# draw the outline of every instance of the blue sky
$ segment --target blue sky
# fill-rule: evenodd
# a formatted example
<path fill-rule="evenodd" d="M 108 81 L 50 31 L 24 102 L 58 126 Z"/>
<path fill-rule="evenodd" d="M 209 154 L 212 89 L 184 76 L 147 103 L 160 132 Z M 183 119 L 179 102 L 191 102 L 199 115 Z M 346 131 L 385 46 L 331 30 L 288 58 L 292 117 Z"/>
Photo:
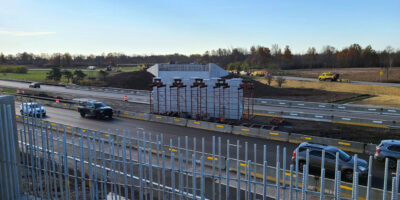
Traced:
<path fill-rule="evenodd" d="M 319 50 L 325 45 L 331 45 L 339 49 L 356 42 L 364 47 L 369 44 L 380 51 L 389 45 L 396 49 L 400 49 L 400 1 L 346 0 L 265 0 L 255 1 L 215 0 L 107 0 L 0 0 L 0 51 L 6 54 L 26 51 L 38 54 L 39 53 L 69 52 L 73 54 L 98 54 L 112 52 L 131 54 L 160 54 L 179 53 L 184 54 L 203 53 L 207 50 L 238 47 L 245 48 L 255 45 L 271 46 L 272 44 L 289 45 L 294 53 L 302 53 L 312 46 Z"/>

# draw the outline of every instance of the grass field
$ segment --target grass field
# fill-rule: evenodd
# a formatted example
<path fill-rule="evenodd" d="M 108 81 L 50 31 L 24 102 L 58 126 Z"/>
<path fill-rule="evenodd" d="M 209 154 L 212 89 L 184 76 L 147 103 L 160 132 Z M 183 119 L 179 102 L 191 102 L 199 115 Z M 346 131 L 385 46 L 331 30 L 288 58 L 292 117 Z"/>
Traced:
<path fill-rule="evenodd" d="M 361 85 L 346 83 L 324 82 L 299 81 L 294 80 L 286 80 L 286 83 L 283 84 L 283 87 L 290 88 L 309 88 L 329 91 L 342 92 L 347 92 L 361 94 L 368 94 L 374 96 L 374 97 L 359 101 L 352 102 L 352 103 L 379 106 L 400 107 L 400 88 L 398 87 L 381 86 L 375 85 Z M 254 78 L 262 83 L 266 83 L 265 79 L 260 77 Z M 272 81 L 273 86 L 277 87 L 276 81 Z"/>
<path fill-rule="evenodd" d="M 400 67 L 394 67 L 389 70 L 389 79 L 387 79 L 387 73 L 385 69 L 383 69 L 383 74 L 384 75 L 380 76 L 380 72 L 381 68 L 339 68 L 331 69 L 333 68 L 325 69 L 308 69 L 286 70 L 284 71 L 286 75 L 292 76 L 296 76 L 310 78 L 317 78 L 321 73 L 326 72 L 338 73 L 342 79 L 347 79 L 355 81 L 360 81 L 381 82 L 379 81 L 386 82 L 400 82 Z"/>
<path fill-rule="evenodd" d="M 29 81 L 42 82 L 55 82 L 53 81 L 46 80 L 47 73 L 51 70 L 27 70 L 29 71 L 25 74 L 13 73 L 9 73 L 3 74 L 5 73 L 0 73 L 0 78 L 5 79 L 12 79 Z M 98 76 L 98 71 L 85 71 L 83 72 L 89 76 L 96 77 Z M 60 81 L 61 82 L 67 82 L 67 78 L 66 80 L 63 76 Z"/>

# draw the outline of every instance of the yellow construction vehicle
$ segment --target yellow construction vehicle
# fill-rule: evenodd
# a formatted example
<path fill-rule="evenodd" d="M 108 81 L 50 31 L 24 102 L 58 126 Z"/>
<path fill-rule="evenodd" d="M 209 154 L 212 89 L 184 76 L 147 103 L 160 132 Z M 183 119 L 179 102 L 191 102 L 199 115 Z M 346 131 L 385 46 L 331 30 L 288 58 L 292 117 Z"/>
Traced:
<path fill-rule="evenodd" d="M 264 76 L 266 72 L 267 71 L 263 71 L 259 70 L 261 71 L 255 71 L 250 74 L 253 76 Z"/>
<path fill-rule="evenodd" d="M 337 81 L 339 78 L 339 74 L 337 74 L 329 72 L 326 72 L 322 73 L 322 74 L 318 76 L 318 80 L 323 81 Z"/>

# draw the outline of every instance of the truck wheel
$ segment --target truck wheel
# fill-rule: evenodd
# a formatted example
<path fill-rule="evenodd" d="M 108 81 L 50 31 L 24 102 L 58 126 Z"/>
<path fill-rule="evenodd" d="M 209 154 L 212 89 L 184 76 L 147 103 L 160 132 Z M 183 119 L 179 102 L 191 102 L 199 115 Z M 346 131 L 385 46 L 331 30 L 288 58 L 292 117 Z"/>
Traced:
<path fill-rule="evenodd" d="M 85 117 L 85 113 L 84 112 L 80 112 L 81 117 Z"/>
<path fill-rule="evenodd" d="M 353 180 L 353 170 L 348 169 L 350 170 L 345 170 L 342 174 L 344 179 L 350 182 L 354 181 Z"/>
<path fill-rule="evenodd" d="M 111 114 L 107 116 L 110 118 L 108 119 L 112 119 L 113 117 L 113 115 Z"/>

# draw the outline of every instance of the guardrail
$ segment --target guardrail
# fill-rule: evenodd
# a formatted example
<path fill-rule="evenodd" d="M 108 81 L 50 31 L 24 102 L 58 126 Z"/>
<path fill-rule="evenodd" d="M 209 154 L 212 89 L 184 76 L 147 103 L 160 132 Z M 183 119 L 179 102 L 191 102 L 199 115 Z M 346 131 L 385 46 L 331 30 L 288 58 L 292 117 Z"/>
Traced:
<path fill-rule="evenodd" d="M 348 151 L 359 153 L 373 154 L 375 151 L 376 145 L 338 139 L 313 136 L 279 131 L 267 129 L 264 127 L 258 128 L 243 126 L 235 126 L 226 124 L 222 124 L 213 122 L 199 121 L 182 118 L 172 117 L 161 115 L 142 113 L 127 111 L 117 111 L 116 115 L 120 117 L 143 120 L 189 127 L 212 131 L 216 131 L 225 133 L 229 133 L 272 140 L 282 141 L 291 143 L 312 142 L 334 146 L 342 149 Z M 40 100 L 36 99 L 35 101 L 41 104 L 60 108 L 76 110 L 79 105 L 73 104 L 52 102 L 47 100 Z M 20 100 L 19 96 L 15 97 Z M 279 113 L 274 113 L 275 115 Z"/>

